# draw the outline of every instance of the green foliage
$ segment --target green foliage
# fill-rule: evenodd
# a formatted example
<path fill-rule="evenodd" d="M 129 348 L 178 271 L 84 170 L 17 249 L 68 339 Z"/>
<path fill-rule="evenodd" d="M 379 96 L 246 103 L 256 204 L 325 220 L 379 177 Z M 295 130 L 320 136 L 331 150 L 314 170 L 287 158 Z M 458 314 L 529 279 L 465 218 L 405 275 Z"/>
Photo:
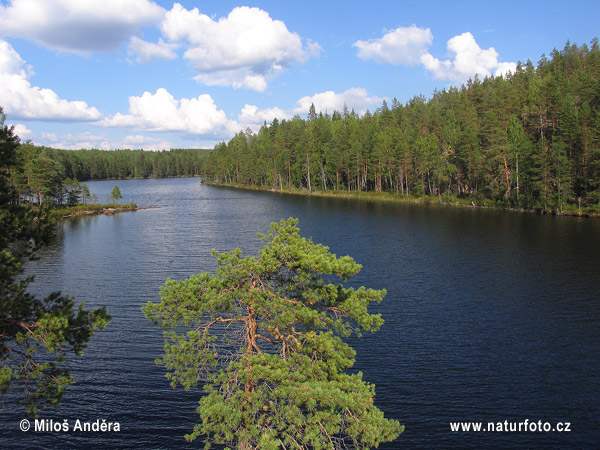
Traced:
<path fill-rule="evenodd" d="M 50 206 L 75 205 L 81 202 L 85 204 L 98 202 L 94 195 L 90 195 L 88 187 L 80 182 L 92 179 L 110 179 L 189 176 L 199 175 L 201 164 L 209 150 L 191 149 L 177 149 L 160 152 L 137 150 L 117 150 L 113 151 L 87 150 L 68 151 L 38 146 L 25 142 L 17 146 L 16 153 L 16 164 L 10 168 L 11 186 L 17 191 L 18 201 Z"/>
<path fill-rule="evenodd" d="M 113 201 L 117 201 L 120 199 L 122 199 L 122 195 L 118 185 L 115 185 L 111 191 L 111 198 Z"/>
<path fill-rule="evenodd" d="M 79 204 L 81 200 L 89 199 L 89 188 L 85 185 L 83 185 L 76 179 L 65 178 L 64 183 L 64 189 L 66 193 L 66 202 L 67 206 L 75 206 Z"/>
<path fill-rule="evenodd" d="M 81 181 L 107 179 L 144 178 L 155 177 L 153 178 L 192 176 L 199 175 L 202 162 L 210 150 L 196 149 L 174 149 L 167 151 L 119 150 L 65 150 L 36 146 L 26 143 L 21 146 L 20 152 L 26 162 L 37 155 L 43 154 L 57 163 L 63 177 L 77 179 Z"/>
<path fill-rule="evenodd" d="M 17 404 L 23 406 L 27 414 L 34 415 L 39 408 L 57 405 L 61 399 L 66 385 L 73 382 L 67 358 L 72 355 L 81 355 L 95 330 L 104 328 L 110 318 L 103 307 L 92 311 L 84 309 L 82 303 L 75 310 L 73 298 L 55 292 L 40 300 L 28 293 L 27 287 L 34 277 L 22 278 L 24 261 L 35 256 L 36 252 L 51 239 L 54 229 L 44 208 L 20 204 L 21 197 L 14 187 L 14 175 L 26 171 L 18 157 L 19 138 L 14 135 L 13 128 L 4 125 L 5 117 L 0 107 L 0 395 L 11 393 L 11 399 L 17 398 Z M 48 174 L 52 174 L 52 163 L 39 171 Z M 39 192 L 48 195 L 40 181 Z M 23 395 L 17 395 L 16 390 L 21 390 Z"/>
<path fill-rule="evenodd" d="M 319 114 L 312 104 L 305 121 L 296 116 L 290 120 L 274 120 L 270 126 L 263 126 L 257 134 L 239 133 L 227 143 L 220 143 L 203 164 L 203 175 L 207 180 L 280 189 L 369 191 L 422 196 L 467 198 L 473 202 L 480 197 L 492 204 L 560 213 L 581 202 L 584 208 L 595 207 L 600 197 L 600 104 L 598 87 L 600 83 L 600 50 L 595 39 L 590 47 L 567 43 L 562 51 L 553 50 L 550 58 L 543 57 L 536 69 L 531 62 L 519 64 L 515 73 L 504 77 L 477 78 L 460 87 L 435 92 L 429 101 L 419 95 L 403 105 L 395 100 L 389 108 L 386 102 L 373 113 L 367 112 L 360 118 L 348 111 Z"/>
<path fill-rule="evenodd" d="M 125 204 L 119 204 L 115 203 L 113 204 L 89 204 L 85 205 L 81 204 L 73 206 L 69 206 L 53 208 L 49 211 L 52 218 L 57 219 L 68 217 L 87 215 L 99 214 L 103 213 L 108 214 L 112 214 L 116 212 L 131 211 L 138 209 L 137 205 L 135 203 Z"/>
<path fill-rule="evenodd" d="M 364 381 L 361 373 L 352 375 L 345 373 L 355 363 L 355 352 L 342 338 L 378 331 L 383 322 L 380 315 L 369 314 L 368 307 L 371 302 L 380 302 L 385 295 L 385 290 L 347 288 L 333 280 L 346 281 L 362 268 L 349 256 L 337 257 L 324 246 L 300 237 L 296 218 L 272 224 L 268 235 L 258 235 L 265 243 L 257 257 L 244 257 L 239 249 L 215 255 L 219 266 L 216 274 L 201 273 L 182 281 L 168 280 L 161 290 L 161 303 L 149 303 L 143 308 L 146 315 L 157 324 L 168 329 L 165 333 L 165 354 L 158 362 L 166 367 L 173 388 L 180 384 L 187 390 L 203 382 L 206 395 L 199 401 L 200 422 L 188 436 L 189 441 L 204 435 L 207 449 L 213 444 L 222 444 L 240 449 L 341 449 L 345 448 L 368 449 L 396 438 L 404 429 L 398 422 L 386 419 L 374 403 L 374 386 Z"/>

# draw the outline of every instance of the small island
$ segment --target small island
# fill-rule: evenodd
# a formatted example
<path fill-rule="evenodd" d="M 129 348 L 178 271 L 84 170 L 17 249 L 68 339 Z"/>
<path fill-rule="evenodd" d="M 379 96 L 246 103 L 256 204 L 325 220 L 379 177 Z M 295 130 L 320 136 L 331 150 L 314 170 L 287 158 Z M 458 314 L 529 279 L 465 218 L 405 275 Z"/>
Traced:
<path fill-rule="evenodd" d="M 110 215 L 127 211 L 135 211 L 150 208 L 144 207 L 138 207 L 135 203 L 127 204 L 116 204 L 113 203 L 109 204 L 88 204 L 84 205 L 68 206 L 51 210 L 54 218 L 61 219 L 84 216 L 87 215 L 97 215 L 101 214 Z"/>
<path fill-rule="evenodd" d="M 123 196 L 119 187 L 116 183 L 110 193 L 110 203 L 98 204 L 98 199 L 96 195 L 91 193 L 87 185 L 79 182 L 77 178 L 65 178 L 62 171 L 55 162 L 41 153 L 38 158 L 32 161 L 36 164 L 25 164 L 20 160 L 11 166 L 9 172 L 9 183 L 15 194 L 15 203 L 25 206 L 31 209 L 41 208 L 46 216 L 54 221 L 74 217 L 103 214 L 110 215 L 127 211 L 133 211 L 150 208 L 138 207 L 135 203 L 123 204 L 119 203 Z M 22 145 L 15 148 L 17 153 L 22 149 Z M 2 111 L 0 107 L 0 115 Z"/>

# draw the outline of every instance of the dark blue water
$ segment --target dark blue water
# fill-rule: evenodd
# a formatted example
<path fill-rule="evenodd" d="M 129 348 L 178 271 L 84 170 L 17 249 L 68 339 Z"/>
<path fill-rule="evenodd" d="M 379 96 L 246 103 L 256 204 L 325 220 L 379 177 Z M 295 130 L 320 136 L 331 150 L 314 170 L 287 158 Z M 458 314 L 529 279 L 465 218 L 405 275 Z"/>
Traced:
<path fill-rule="evenodd" d="M 0 408 L 0 448 L 19 449 L 121 448 L 142 449 L 179 449 L 203 447 L 199 441 L 189 444 L 183 438 L 195 425 L 200 389 L 187 392 L 170 388 L 163 369 L 152 362 L 162 354 L 162 333 L 145 318 L 140 309 L 147 301 L 159 301 L 159 289 L 167 277 L 179 279 L 216 268 L 210 249 L 227 250 L 238 247 L 253 255 L 261 245 L 255 233 L 266 232 L 271 222 L 292 216 L 300 219 L 301 234 L 329 246 L 333 253 L 353 256 L 364 268 L 350 283 L 389 291 L 385 301 L 371 310 L 382 313 L 386 322 L 379 332 L 351 343 L 358 351 L 356 369 L 364 372 L 364 378 L 376 385 L 376 403 L 386 414 L 407 426 L 399 439 L 380 448 L 598 448 L 600 440 L 600 220 L 542 216 L 485 210 L 386 204 L 241 191 L 202 185 L 198 179 L 119 180 L 123 201 L 159 208 L 108 216 L 97 216 L 62 222 L 55 243 L 27 268 L 37 276 L 31 290 L 40 296 L 56 289 L 85 301 L 88 307 L 107 305 L 113 319 L 109 326 L 93 338 L 84 358 L 75 361 L 73 374 L 78 383 L 68 389 L 61 407 L 41 411 L 41 418 L 63 422 L 104 420 L 120 423 L 120 433 L 47 433 L 18 430 L 23 414 L 7 401 Z M 570 422 L 571 433 L 450 432 L 450 422 L 522 422 L 526 419 L 532 422 Z M 89 183 L 90 190 L 104 202 L 115 181 Z"/>

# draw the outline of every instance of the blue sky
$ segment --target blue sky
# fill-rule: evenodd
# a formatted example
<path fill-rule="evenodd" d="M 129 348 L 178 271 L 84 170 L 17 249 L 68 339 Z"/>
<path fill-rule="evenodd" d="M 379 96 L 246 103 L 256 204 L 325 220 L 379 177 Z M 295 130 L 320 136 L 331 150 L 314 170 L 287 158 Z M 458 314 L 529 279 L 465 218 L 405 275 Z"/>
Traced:
<path fill-rule="evenodd" d="M 470 77 L 503 74 L 513 69 L 519 60 L 537 62 L 542 54 L 563 48 L 567 40 L 582 45 L 599 35 L 600 2 L 594 1 L 406 1 L 250 1 L 54 0 L 0 0 L 0 105 L 22 139 L 57 148 L 141 148 L 155 150 L 174 148 L 209 148 L 247 128 L 256 131 L 264 121 L 306 115 L 311 102 L 321 111 L 341 110 L 344 103 L 357 112 L 372 111 L 394 97 L 403 103 L 422 93 L 428 99 L 435 90 L 461 84 Z"/>

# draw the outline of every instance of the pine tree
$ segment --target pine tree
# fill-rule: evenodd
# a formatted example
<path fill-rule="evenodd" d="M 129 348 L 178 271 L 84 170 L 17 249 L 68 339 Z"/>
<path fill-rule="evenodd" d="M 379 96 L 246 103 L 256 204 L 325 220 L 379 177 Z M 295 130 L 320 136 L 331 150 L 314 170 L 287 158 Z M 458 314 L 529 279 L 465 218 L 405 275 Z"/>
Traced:
<path fill-rule="evenodd" d="M 351 374 L 345 372 L 354 365 L 355 351 L 342 339 L 368 331 L 375 332 L 384 322 L 379 315 L 368 314 L 368 304 L 383 300 L 386 290 L 354 289 L 332 282 L 334 276 L 346 281 L 362 268 L 348 256 L 338 258 L 325 247 L 299 236 L 296 218 L 271 225 L 268 235 L 259 235 L 266 243 L 257 257 L 243 257 L 239 249 L 216 255 L 219 266 L 216 274 L 203 273 L 182 281 L 168 280 L 161 292 L 161 304 L 148 303 L 143 312 L 155 322 L 166 328 L 165 354 L 160 361 L 167 369 L 173 387 L 180 385 L 188 389 L 203 381 L 206 395 L 202 397 L 198 410 L 201 421 L 187 437 L 190 441 L 203 435 L 208 443 L 223 444 L 240 450 L 292 448 L 301 449 L 367 449 L 396 438 L 404 429 L 398 422 L 386 419 L 374 403 L 374 386 L 364 381 L 361 373 Z"/>
<path fill-rule="evenodd" d="M 118 185 L 115 185 L 111 191 L 111 199 L 114 201 L 118 202 L 119 199 L 122 199 L 122 195 Z"/>
<path fill-rule="evenodd" d="M 5 117 L 0 107 L 0 395 L 8 394 L 10 399 L 16 399 L 29 415 L 35 415 L 38 409 L 59 404 L 66 386 L 73 382 L 67 358 L 76 355 L 81 355 L 95 330 L 104 328 L 110 319 L 104 308 L 91 311 L 83 308 L 83 302 L 75 311 L 73 298 L 53 292 L 41 301 L 27 292 L 27 287 L 33 280 L 33 276 L 23 278 L 23 262 L 34 257 L 41 247 L 48 243 L 53 234 L 54 227 L 49 223 L 44 209 L 19 204 L 19 194 L 11 187 L 8 175 L 14 167 L 19 140 L 12 127 L 4 126 Z"/>

